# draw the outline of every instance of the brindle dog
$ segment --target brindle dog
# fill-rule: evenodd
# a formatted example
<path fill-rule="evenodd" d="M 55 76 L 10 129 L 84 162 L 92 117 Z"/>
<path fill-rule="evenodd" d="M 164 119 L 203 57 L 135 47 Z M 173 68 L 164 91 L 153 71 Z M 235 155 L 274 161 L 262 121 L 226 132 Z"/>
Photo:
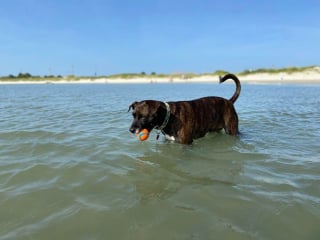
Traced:
<path fill-rule="evenodd" d="M 238 126 L 238 117 L 234 107 L 235 102 L 239 96 L 241 89 L 241 85 L 239 80 L 234 74 L 228 74 L 219 79 L 221 84 L 228 79 L 232 79 L 236 85 L 236 89 L 234 95 L 228 100 L 220 97 L 210 96 L 188 101 L 164 102 L 152 100 L 145 100 L 138 102 L 134 102 L 129 106 L 129 110 L 132 109 L 133 121 L 129 130 L 133 133 L 137 133 L 144 129 L 148 129 L 150 133 L 154 128 L 162 132 L 168 139 L 177 141 L 184 144 L 191 144 L 193 140 L 204 136 L 209 132 L 215 132 L 224 129 L 227 135 L 236 135 L 239 133 Z"/>

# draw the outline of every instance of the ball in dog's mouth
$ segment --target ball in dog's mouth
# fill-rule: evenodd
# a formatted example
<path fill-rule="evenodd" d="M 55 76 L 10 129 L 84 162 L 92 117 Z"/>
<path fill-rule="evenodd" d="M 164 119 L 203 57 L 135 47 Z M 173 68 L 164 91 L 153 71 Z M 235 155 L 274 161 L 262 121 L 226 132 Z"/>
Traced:
<path fill-rule="evenodd" d="M 135 134 L 137 138 L 141 141 L 144 141 L 148 139 L 149 135 L 149 131 L 147 129 L 143 129 L 140 131 L 137 129 Z"/>

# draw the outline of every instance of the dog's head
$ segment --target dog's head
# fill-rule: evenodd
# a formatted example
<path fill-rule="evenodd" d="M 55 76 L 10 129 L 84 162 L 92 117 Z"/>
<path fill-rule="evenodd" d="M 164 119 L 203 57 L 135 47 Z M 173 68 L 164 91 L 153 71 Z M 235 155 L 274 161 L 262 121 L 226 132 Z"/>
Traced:
<path fill-rule="evenodd" d="M 163 121 L 166 111 L 165 107 L 161 102 L 152 100 L 146 100 L 138 102 L 134 102 L 129 106 L 128 113 L 132 108 L 132 111 L 133 121 L 129 130 L 132 133 L 137 133 L 141 131 L 142 129 L 146 129 L 150 132 L 154 128 L 161 125 Z"/>

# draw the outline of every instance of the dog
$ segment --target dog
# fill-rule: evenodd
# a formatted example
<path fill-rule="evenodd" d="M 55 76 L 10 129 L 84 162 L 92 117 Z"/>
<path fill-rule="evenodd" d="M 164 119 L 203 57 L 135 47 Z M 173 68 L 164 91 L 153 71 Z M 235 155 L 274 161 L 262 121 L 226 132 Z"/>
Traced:
<path fill-rule="evenodd" d="M 236 111 L 234 105 L 240 94 L 241 86 L 239 79 L 233 74 L 230 73 L 220 78 L 220 84 L 231 78 L 236 83 L 236 89 L 233 95 L 229 100 L 221 97 L 212 96 L 186 101 L 164 102 L 153 100 L 146 100 L 133 102 L 129 107 L 128 112 L 132 109 L 133 121 L 129 130 L 130 132 L 135 134 L 139 133 L 142 129 L 146 129 L 150 132 L 154 129 L 158 130 L 158 135 L 161 131 L 165 135 L 167 139 L 177 141 L 183 144 L 192 144 L 193 140 L 204 136 L 209 132 L 217 132 L 224 129 L 226 134 L 235 136 L 239 134 L 238 125 L 238 116 Z"/>

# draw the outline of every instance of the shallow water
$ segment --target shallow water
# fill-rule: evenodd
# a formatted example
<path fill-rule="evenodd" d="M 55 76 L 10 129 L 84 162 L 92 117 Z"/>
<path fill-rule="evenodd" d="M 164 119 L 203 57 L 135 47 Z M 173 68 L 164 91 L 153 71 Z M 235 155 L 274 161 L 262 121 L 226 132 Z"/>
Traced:
<path fill-rule="evenodd" d="M 157 142 L 154 132 L 148 140 L 140 143 L 128 130 L 132 117 L 127 111 L 132 101 L 146 99 L 171 100 L 191 99 L 211 95 L 230 97 L 234 90 L 233 84 L 178 84 L 114 85 L 110 84 L 74 85 L 50 85 L 0 85 L 0 239 L 320 239 L 320 96 L 320 86 L 286 85 L 243 85 L 241 95 L 235 105 L 240 119 L 240 137 L 231 137 L 221 133 L 214 133 L 196 141 L 190 146 L 167 142 L 162 138 Z"/>

